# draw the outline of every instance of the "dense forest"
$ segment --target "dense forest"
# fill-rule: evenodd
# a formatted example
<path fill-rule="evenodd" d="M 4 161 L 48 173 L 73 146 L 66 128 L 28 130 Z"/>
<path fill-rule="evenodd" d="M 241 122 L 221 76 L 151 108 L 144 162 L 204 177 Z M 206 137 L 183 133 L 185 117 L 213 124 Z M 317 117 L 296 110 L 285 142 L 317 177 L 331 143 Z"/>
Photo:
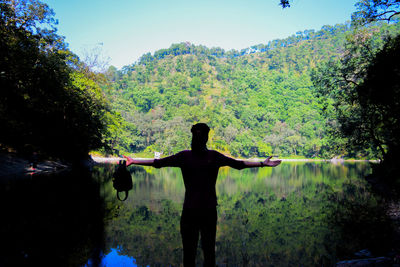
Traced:
<path fill-rule="evenodd" d="M 346 138 L 331 133 L 338 131 L 337 116 L 332 98 L 323 101 L 320 92 L 311 79 L 317 80 L 323 71 L 316 72 L 315 68 L 326 62 L 332 62 L 340 58 L 351 49 L 346 42 L 357 37 L 359 31 L 354 31 L 349 23 L 322 27 L 320 31 L 306 30 L 282 40 L 275 40 L 238 51 L 225 51 L 220 48 L 209 48 L 189 43 L 172 44 L 170 48 L 143 55 L 137 62 L 120 70 L 110 67 L 106 74 L 110 82 L 102 87 L 110 98 L 113 109 L 123 116 L 123 125 L 110 146 L 120 151 L 129 152 L 147 152 L 160 151 L 167 155 L 190 147 L 190 125 L 199 121 L 208 123 L 212 128 L 209 146 L 237 157 L 264 157 L 271 154 L 283 156 L 321 157 L 326 158 L 337 156 L 360 158 L 377 158 L 379 153 L 374 147 L 346 147 Z M 377 43 L 390 36 L 400 32 L 399 24 L 381 24 L 371 25 L 363 30 Z M 379 49 L 379 44 L 375 44 L 374 49 Z"/>
<path fill-rule="evenodd" d="M 1 87 L 0 118 L 2 129 L 0 136 L 1 150 L 17 151 L 29 154 L 35 151 L 46 157 L 70 158 L 81 157 L 94 150 L 107 154 L 135 153 L 150 156 L 156 151 L 169 155 L 190 146 L 190 126 L 197 122 L 207 122 L 211 127 L 209 147 L 237 157 L 264 157 L 272 154 L 284 157 L 330 158 L 334 157 L 391 159 L 398 149 L 398 71 L 398 60 L 391 60 L 398 56 L 400 27 L 396 19 L 399 13 L 399 1 L 393 0 L 388 2 L 363 0 L 356 3 L 357 11 L 353 14 L 351 22 L 299 32 L 287 38 L 253 46 L 240 51 L 194 45 L 188 42 L 175 44 L 168 48 L 145 54 L 138 61 L 119 70 L 112 66 L 102 73 L 93 71 L 91 64 L 85 63 L 69 50 L 63 38 L 57 34 L 57 21 L 51 8 L 37 0 L 21 1 L 1 1 L 0 83 Z M 290 1 L 280 1 L 282 7 L 290 7 Z M 392 74 L 386 79 L 384 73 Z M 378 88 L 383 84 L 384 90 Z"/>

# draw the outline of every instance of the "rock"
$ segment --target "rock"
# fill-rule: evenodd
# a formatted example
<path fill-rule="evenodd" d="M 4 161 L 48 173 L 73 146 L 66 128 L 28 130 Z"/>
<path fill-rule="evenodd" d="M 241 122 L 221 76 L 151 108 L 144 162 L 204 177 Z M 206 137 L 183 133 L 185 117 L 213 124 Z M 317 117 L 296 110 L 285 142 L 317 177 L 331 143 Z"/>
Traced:
<path fill-rule="evenodd" d="M 378 257 L 376 258 L 358 259 L 341 261 L 336 264 L 337 267 L 350 267 L 348 266 L 355 267 L 364 267 L 369 266 L 367 267 L 378 266 L 383 266 L 381 267 L 388 266 L 392 266 L 393 263 L 391 259 L 386 257 Z"/>
<path fill-rule="evenodd" d="M 354 255 L 361 258 L 361 257 L 365 257 L 369 258 L 373 257 L 372 253 L 367 249 L 364 249 L 358 252 L 354 253 Z"/>

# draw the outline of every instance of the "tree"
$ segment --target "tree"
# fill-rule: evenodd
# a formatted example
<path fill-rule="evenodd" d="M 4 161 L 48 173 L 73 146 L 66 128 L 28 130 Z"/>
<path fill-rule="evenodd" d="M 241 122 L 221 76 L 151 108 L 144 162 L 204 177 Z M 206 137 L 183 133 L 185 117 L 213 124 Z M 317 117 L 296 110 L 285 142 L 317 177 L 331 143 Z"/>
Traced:
<path fill-rule="evenodd" d="M 2 0 L 0 3 L 1 7 L 2 17 L 4 20 L 5 27 L 16 27 L 25 30 L 42 38 L 48 36 L 54 38 L 57 30 L 56 26 L 58 22 L 54 17 L 55 13 L 48 5 L 37 0 L 12 1 L 10 0 Z"/>
<path fill-rule="evenodd" d="M 355 26 L 365 25 L 372 22 L 379 21 L 385 21 L 389 22 L 394 19 L 400 14 L 400 0 L 361 0 L 356 3 L 357 11 L 352 14 L 352 24 Z M 280 4 L 282 8 L 286 8 L 290 7 L 291 0 L 280 0 Z"/>
<path fill-rule="evenodd" d="M 46 156 L 53 156 L 71 159 L 87 155 L 88 151 L 103 146 L 103 140 L 106 126 L 103 119 L 109 108 L 99 86 L 92 80 L 82 74 L 80 69 L 82 65 L 74 54 L 67 50 L 63 38 L 56 34 L 56 26 L 57 22 L 54 18 L 54 12 L 46 5 L 36 0 L 14 1 L 9 0 L 0 2 L 0 111 L 0 122 L 2 129 L 0 136 L 0 144 L 13 147 L 20 152 L 34 150 Z"/>
<path fill-rule="evenodd" d="M 388 40 L 382 50 L 378 52 L 366 70 L 366 78 L 356 87 L 361 113 L 361 121 L 355 127 L 360 128 L 369 133 L 369 139 L 376 144 L 382 149 L 384 164 L 392 174 L 399 173 L 399 165 L 400 161 L 398 156 L 400 151 L 400 142 L 398 138 L 400 135 L 400 42 L 400 35 Z"/>
<path fill-rule="evenodd" d="M 313 81 L 318 89 L 318 93 L 323 96 L 329 101 L 333 101 L 338 119 L 340 134 L 348 139 L 350 146 L 362 148 L 366 151 L 371 151 L 382 160 L 374 172 L 382 178 L 387 178 L 391 181 L 398 181 L 400 170 L 399 166 L 400 162 L 398 155 L 400 151 L 400 144 L 398 140 L 400 133 L 399 119 L 400 115 L 400 30 L 399 24 L 390 23 L 382 25 L 380 29 L 376 27 L 360 27 L 369 23 L 381 20 L 389 22 L 399 14 L 400 1 L 396 0 L 383 1 L 375 0 L 362 0 L 357 3 L 358 11 L 353 14 L 354 33 L 348 37 L 344 54 L 338 61 L 332 61 L 320 67 L 318 71 L 313 73 Z"/>
<path fill-rule="evenodd" d="M 385 21 L 389 22 L 396 18 L 400 13 L 400 0 L 362 0 L 356 3 L 357 11 L 352 14 L 352 25 L 357 26 L 365 25 L 372 22 L 379 21 Z"/>
<path fill-rule="evenodd" d="M 382 37 L 379 32 L 368 30 L 361 30 L 348 37 L 345 51 L 339 60 L 333 60 L 321 65 L 313 72 L 312 77 L 313 82 L 317 89 L 317 97 L 323 97 L 326 105 L 332 100 L 338 122 L 337 135 L 348 138 L 348 142 L 349 149 L 354 151 L 367 148 L 372 144 L 375 149 L 379 149 L 375 155 L 383 156 L 384 150 L 381 146 L 381 143 L 376 140 L 372 143 L 371 141 L 375 135 L 373 125 L 369 126 L 370 131 L 365 131 L 364 127 L 369 120 L 365 121 L 362 120 L 362 111 L 359 102 L 359 96 L 356 89 L 358 85 L 362 82 L 366 74 L 366 69 L 370 61 L 373 60 L 375 54 L 380 48 L 382 44 Z M 325 109 L 329 112 L 331 110 Z"/>
<path fill-rule="evenodd" d="M 85 49 L 83 52 L 83 56 L 82 60 L 84 63 L 86 72 L 95 72 L 102 73 L 106 72 L 108 65 L 109 67 L 110 58 L 104 55 L 104 53 L 102 49 L 103 43 L 99 43 L 94 46 L 95 47 Z"/>

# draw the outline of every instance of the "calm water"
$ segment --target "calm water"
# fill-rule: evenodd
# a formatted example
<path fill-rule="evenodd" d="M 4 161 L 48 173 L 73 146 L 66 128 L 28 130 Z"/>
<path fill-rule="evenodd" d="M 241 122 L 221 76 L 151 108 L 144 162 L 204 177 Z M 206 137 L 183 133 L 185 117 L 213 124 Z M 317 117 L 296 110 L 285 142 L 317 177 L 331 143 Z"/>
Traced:
<path fill-rule="evenodd" d="M 115 165 L 98 165 L 91 171 L 74 171 L 56 175 L 2 178 L 1 185 L 2 220 L 1 227 L 2 244 L 0 266 L 14 265 L 95 266 L 181 266 L 182 250 L 179 228 L 180 213 L 184 194 L 184 187 L 179 168 L 160 169 L 136 167 L 131 168 L 134 186 L 126 202 L 117 201 L 111 178 Z M 389 246 L 387 220 L 362 178 L 370 172 L 369 163 L 348 163 L 336 165 L 320 162 L 316 163 L 284 163 L 275 168 L 247 169 L 240 171 L 227 168 L 221 169 L 217 184 L 219 218 L 217 232 L 216 259 L 219 266 L 329 266 L 341 259 L 348 258 L 355 252 L 365 248 L 378 252 Z M 200 248 L 198 254 L 198 263 L 203 262 Z"/>

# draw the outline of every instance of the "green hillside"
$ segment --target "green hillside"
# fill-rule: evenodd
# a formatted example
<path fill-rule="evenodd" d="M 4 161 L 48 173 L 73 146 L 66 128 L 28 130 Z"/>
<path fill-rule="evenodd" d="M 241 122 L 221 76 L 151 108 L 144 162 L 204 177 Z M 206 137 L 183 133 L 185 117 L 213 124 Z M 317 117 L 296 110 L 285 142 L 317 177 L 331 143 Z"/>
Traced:
<path fill-rule="evenodd" d="M 310 76 L 313 69 L 318 65 L 329 60 L 338 58 L 343 52 L 346 38 L 351 32 L 349 24 L 341 24 L 333 26 L 324 26 L 320 31 L 308 30 L 301 32 L 282 40 L 274 40 L 265 45 L 260 44 L 240 51 L 225 51 L 220 48 L 209 48 L 189 43 L 173 44 L 170 48 L 143 55 L 137 62 L 120 70 L 110 66 L 107 75 L 109 82 L 102 88 L 110 98 L 114 110 L 121 114 L 123 123 L 116 130 L 111 146 L 115 151 L 134 153 L 160 151 L 167 155 L 190 147 L 190 126 L 197 122 L 207 122 L 212 129 L 208 147 L 239 157 L 264 157 L 271 154 L 283 156 L 322 157 L 326 158 L 338 155 L 352 157 L 372 157 L 371 151 L 345 151 L 342 144 L 345 140 L 328 135 L 336 123 L 331 107 L 317 98 Z"/>

